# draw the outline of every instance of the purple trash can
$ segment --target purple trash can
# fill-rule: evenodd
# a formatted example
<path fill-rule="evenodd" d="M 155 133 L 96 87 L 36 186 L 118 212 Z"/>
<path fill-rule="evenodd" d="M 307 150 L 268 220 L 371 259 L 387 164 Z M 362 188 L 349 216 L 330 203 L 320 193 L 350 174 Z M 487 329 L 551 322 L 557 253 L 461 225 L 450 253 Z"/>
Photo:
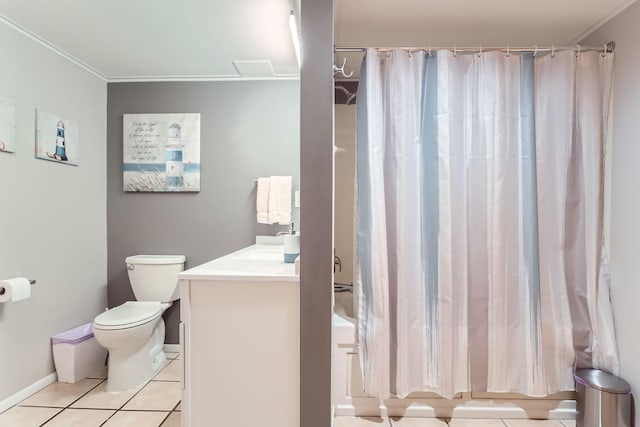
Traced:
<path fill-rule="evenodd" d="M 51 339 L 54 362 L 59 382 L 74 383 L 103 368 L 105 364 L 107 354 L 107 350 L 99 345 L 93 336 L 92 323 L 88 323 L 55 335 Z"/>

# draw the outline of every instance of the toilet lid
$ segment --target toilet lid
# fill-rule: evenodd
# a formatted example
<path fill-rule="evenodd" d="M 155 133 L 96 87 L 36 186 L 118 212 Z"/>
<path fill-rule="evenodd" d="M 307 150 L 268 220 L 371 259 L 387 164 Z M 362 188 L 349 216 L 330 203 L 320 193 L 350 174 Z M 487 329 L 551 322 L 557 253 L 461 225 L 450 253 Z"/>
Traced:
<path fill-rule="evenodd" d="M 142 324 L 157 317 L 162 311 L 160 302 L 144 302 L 135 301 L 128 302 L 104 312 L 97 316 L 94 321 L 94 325 L 114 328 L 115 326 L 125 327 L 137 324 Z"/>

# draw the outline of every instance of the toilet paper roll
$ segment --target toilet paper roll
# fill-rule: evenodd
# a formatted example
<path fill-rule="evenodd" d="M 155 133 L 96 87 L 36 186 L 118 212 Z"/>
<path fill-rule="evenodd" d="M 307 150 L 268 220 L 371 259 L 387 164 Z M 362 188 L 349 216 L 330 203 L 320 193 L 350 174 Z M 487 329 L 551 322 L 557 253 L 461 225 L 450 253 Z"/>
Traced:
<path fill-rule="evenodd" d="M 31 286 L 28 279 L 23 277 L 17 277 L 0 281 L 0 303 L 20 301 L 31 297 Z"/>

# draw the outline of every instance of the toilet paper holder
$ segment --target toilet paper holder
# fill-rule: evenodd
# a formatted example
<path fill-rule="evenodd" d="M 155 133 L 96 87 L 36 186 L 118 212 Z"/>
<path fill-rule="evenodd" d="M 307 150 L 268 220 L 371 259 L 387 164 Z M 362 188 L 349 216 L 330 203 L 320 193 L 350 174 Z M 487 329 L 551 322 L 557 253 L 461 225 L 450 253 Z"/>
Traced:
<path fill-rule="evenodd" d="M 4 295 L 5 291 L 6 292 L 4 288 L 2 287 L 0 287 L 0 295 Z M 36 284 L 36 280 L 29 279 L 29 284 L 32 285 Z"/>

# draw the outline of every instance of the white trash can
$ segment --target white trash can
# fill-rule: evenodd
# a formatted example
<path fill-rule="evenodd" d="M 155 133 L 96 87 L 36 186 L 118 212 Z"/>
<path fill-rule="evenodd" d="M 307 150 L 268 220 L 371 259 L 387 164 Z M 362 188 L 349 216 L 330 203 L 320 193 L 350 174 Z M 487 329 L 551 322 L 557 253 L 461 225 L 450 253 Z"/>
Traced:
<path fill-rule="evenodd" d="M 75 383 L 100 369 L 105 366 L 107 350 L 98 344 L 94 337 L 92 327 L 92 323 L 88 323 L 56 335 L 51 338 L 52 347 L 54 362 L 59 382 L 70 383 Z"/>

